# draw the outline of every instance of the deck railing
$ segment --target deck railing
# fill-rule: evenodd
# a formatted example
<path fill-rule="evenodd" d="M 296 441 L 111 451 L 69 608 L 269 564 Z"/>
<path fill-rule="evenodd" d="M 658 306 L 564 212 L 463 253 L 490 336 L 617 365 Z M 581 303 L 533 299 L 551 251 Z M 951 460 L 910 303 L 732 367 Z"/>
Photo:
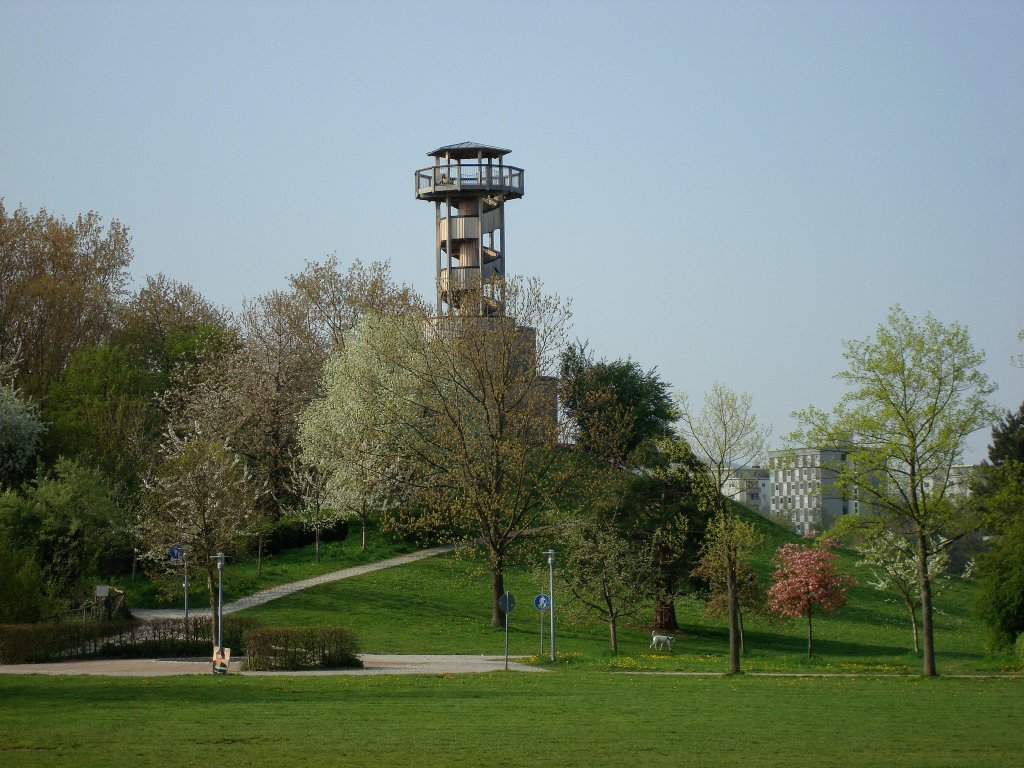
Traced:
<path fill-rule="evenodd" d="M 523 169 L 512 166 L 497 165 L 481 163 L 463 163 L 459 165 L 443 165 L 420 169 L 415 172 L 416 196 L 422 196 L 447 192 L 458 192 L 463 190 L 504 192 L 519 195 L 523 195 Z"/>

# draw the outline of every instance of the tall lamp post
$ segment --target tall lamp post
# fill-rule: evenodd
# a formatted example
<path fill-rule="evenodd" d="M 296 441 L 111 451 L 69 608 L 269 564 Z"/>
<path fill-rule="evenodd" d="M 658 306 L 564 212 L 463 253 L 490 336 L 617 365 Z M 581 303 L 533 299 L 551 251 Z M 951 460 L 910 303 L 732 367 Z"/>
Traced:
<path fill-rule="evenodd" d="M 217 651 L 223 653 L 223 575 L 225 556 L 223 552 L 219 552 L 211 558 L 216 561 L 218 572 L 218 595 L 217 642 L 218 644 Z"/>
<path fill-rule="evenodd" d="M 550 603 L 549 607 L 550 621 L 550 636 L 549 640 L 550 648 L 550 660 L 555 661 L 555 626 L 554 611 L 555 605 L 553 585 L 553 567 L 556 553 L 553 549 L 543 552 L 547 556 L 547 560 L 549 571 L 549 595 Z"/>

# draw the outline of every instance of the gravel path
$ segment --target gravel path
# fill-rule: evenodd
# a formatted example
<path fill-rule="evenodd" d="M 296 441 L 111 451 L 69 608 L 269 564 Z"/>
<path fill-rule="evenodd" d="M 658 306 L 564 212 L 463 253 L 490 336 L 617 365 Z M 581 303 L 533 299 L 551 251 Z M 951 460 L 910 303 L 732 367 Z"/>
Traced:
<path fill-rule="evenodd" d="M 223 610 L 225 614 L 232 613 L 267 603 L 312 587 L 362 575 L 384 569 L 407 564 L 453 551 L 457 545 L 444 545 L 415 552 L 372 563 L 348 568 L 299 581 L 284 584 L 246 596 L 235 601 L 224 604 Z M 148 621 L 159 618 L 182 618 L 185 612 L 180 607 L 171 609 L 132 609 L 132 615 L 141 620 Z M 209 608 L 190 611 L 190 615 L 201 616 L 209 616 Z"/>

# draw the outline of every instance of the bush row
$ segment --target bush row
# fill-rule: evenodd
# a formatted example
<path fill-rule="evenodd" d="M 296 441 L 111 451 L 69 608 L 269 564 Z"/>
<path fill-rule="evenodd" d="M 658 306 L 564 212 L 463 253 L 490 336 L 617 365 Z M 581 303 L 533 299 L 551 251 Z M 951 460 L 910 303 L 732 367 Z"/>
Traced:
<path fill-rule="evenodd" d="M 39 663 L 88 658 L 143 658 L 155 656 L 209 656 L 212 651 L 211 618 L 201 617 L 161 619 L 150 622 L 55 622 L 35 624 L 0 625 L 0 664 Z M 224 645 L 238 649 L 243 646 L 243 634 L 258 626 L 259 622 L 251 618 L 227 616 L 224 621 Z"/>
<path fill-rule="evenodd" d="M 281 518 L 274 526 L 265 544 L 266 551 L 271 554 L 277 554 L 285 550 L 308 545 L 315 542 L 315 534 L 307 529 L 300 520 L 293 518 Z M 347 537 L 349 530 L 348 521 L 343 519 L 321 532 L 321 542 L 344 541 Z"/>
<path fill-rule="evenodd" d="M 351 630 L 339 627 L 316 627 L 312 628 L 263 628 L 251 629 L 244 634 L 243 641 L 247 668 L 254 670 L 303 670 L 349 668 L 359 668 L 363 665 L 357 654 L 359 649 L 357 638 Z"/>

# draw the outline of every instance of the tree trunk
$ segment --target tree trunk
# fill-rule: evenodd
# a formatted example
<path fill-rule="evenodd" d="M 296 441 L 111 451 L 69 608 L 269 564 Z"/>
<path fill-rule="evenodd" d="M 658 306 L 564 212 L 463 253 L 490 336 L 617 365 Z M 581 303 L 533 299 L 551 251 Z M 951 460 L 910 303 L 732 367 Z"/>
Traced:
<path fill-rule="evenodd" d="M 912 627 L 913 643 L 915 653 L 920 653 L 918 633 L 918 624 L 917 620 L 916 609 L 912 602 L 908 600 L 905 600 L 905 605 L 909 613 Z"/>
<path fill-rule="evenodd" d="M 937 675 L 934 653 L 934 645 L 931 586 L 927 563 L 928 555 L 928 541 L 923 531 L 918 530 L 918 545 L 921 609 L 921 625 L 923 645 L 923 676 L 930 677 Z"/>
<path fill-rule="evenodd" d="M 206 572 L 206 579 L 210 605 L 211 619 L 212 644 L 215 649 L 217 647 L 218 631 L 218 623 L 219 615 L 217 609 L 217 593 L 215 571 L 207 567 Z"/>
<path fill-rule="evenodd" d="M 315 562 L 320 563 L 321 559 L 320 540 L 321 536 L 321 532 L 319 527 L 315 529 Z"/>
<path fill-rule="evenodd" d="M 492 627 L 496 628 L 500 628 L 504 627 L 504 615 L 500 607 L 499 601 L 504 592 L 503 568 L 500 564 L 492 567 Z"/>
<path fill-rule="evenodd" d="M 808 605 L 807 613 L 808 635 L 807 653 L 810 660 L 813 656 L 813 642 L 812 619 L 812 607 Z"/>
<path fill-rule="evenodd" d="M 655 602 L 655 609 L 653 629 L 661 631 L 677 631 L 679 628 L 675 608 L 674 598 L 670 595 L 659 592 Z"/>
<path fill-rule="evenodd" d="M 677 631 L 679 627 L 677 619 L 674 600 L 675 586 L 675 579 L 672 573 L 668 572 L 664 563 L 668 555 L 661 549 L 658 554 L 658 561 L 656 566 L 658 570 L 655 586 L 655 601 L 653 629 L 661 631 Z"/>
<path fill-rule="evenodd" d="M 613 654 L 617 654 L 618 650 L 617 641 L 617 632 L 616 619 L 612 616 L 609 620 L 609 625 L 611 649 Z"/>
<path fill-rule="evenodd" d="M 264 540 L 263 534 L 261 532 L 257 537 L 258 550 L 257 559 L 257 578 L 261 577 L 262 569 L 262 552 Z"/>
<path fill-rule="evenodd" d="M 740 672 L 739 626 L 738 611 L 737 578 L 737 567 L 734 554 L 730 553 L 727 559 L 727 586 L 729 621 L 729 674 L 736 674 Z"/>
<path fill-rule="evenodd" d="M 361 550 L 366 551 L 368 543 L 368 518 L 369 516 L 366 507 L 366 502 L 364 498 L 359 516 L 361 527 Z"/>
<path fill-rule="evenodd" d="M 742 610 L 738 607 L 738 625 L 740 644 L 740 651 L 742 656 L 747 656 L 747 650 L 745 642 L 745 637 Z"/>

